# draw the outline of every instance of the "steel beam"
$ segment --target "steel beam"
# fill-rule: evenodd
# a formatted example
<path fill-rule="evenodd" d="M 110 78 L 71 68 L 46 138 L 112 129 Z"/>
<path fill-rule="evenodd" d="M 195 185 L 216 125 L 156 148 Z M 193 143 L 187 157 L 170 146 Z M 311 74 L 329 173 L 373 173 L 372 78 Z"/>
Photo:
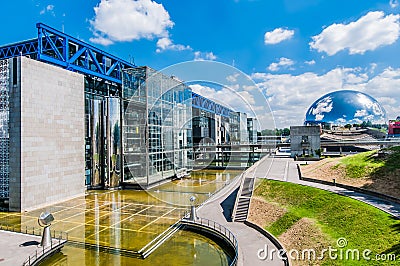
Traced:
<path fill-rule="evenodd" d="M 82 41 L 68 35 L 39 22 L 36 26 L 38 31 L 38 38 L 18 43 L 0 47 L 0 59 L 5 59 L 20 56 L 25 56 L 29 55 L 38 60 L 56 65 L 66 69 L 119 84 L 122 84 L 122 70 L 130 68 L 134 68 L 135 65 L 110 54 Z"/>
<path fill-rule="evenodd" d="M 195 107 L 209 112 L 229 118 L 230 113 L 233 112 L 232 110 L 215 102 L 200 95 L 194 92 L 192 92 L 192 105 Z"/>

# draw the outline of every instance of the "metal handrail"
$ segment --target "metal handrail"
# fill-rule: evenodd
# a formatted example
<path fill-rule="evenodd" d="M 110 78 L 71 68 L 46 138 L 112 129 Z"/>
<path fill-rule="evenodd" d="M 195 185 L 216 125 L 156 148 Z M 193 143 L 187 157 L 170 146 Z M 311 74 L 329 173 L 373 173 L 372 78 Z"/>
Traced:
<path fill-rule="evenodd" d="M 61 245 L 66 239 L 62 239 L 61 236 L 58 238 L 56 238 L 57 242 L 53 244 L 53 240 L 50 241 L 50 246 L 44 247 L 46 246 L 42 246 L 42 249 L 40 249 L 39 253 L 37 248 L 34 253 L 31 253 L 27 259 L 23 262 L 22 266 L 29 266 L 34 264 L 38 259 L 39 258 L 48 252 L 50 252 L 55 248 Z"/>
<path fill-rule="evenodd" d="M 28 234 L 28 235 L 41 236 L 42 234 L 42 229 L 37 227 L 32 226 L 28 227 L 29 226 L 22 227 L 24 226 L 18 226 L 6 224 L 7 225 L 1 224 L 0 225 L 0 230 L 9 231 L 17 233 Z M 52 230 L 52 237 L 56 239 L 56 235 L 58 236 L 57 238 L 68 240 L 68 233 L 63 231 L 60 231 Z"/>
<path fill-rule="evenodd" d="M 201 225 L 211 229 L 219 233 L 225 237 L 231 244 L 234 247 L 235 251 L 235 256 L 230 265 L 231 266 L 233 266 L 237 264 L 238 258 L 238 242 L 234 234 L 226 227 L 215 221 L 204 218 L 198 218 L 194 220 L 195 221 L 185 219 L 187 222 Z"/>
<path fill-rule="evenodd" d="M 41 250 L 38 253 L 38 250 L 28 256 L 28 258 L 23 262 L 22 266 L 30 265 L 34 264 L 37 259 L 44 254 L 49 251 L 61 245 L 61 242 L 68 241 L 68 234 L 67 232 L 52 230 L 52 238 L 58 240 L 54 244 L 52 239 L 50 246 L 46 247 L 43 246 Z M 7 225 L 0 224 L 0 230 L 9 231 L 16 233 L 28 234 L 29 235 L 39 236 L 43 233 L 41 228 L 24 226 L 26 227 L 24 228 L 21 226 L 16 227 L 15 225 L 10 226 L 12 225 L 5 224 Z"/>

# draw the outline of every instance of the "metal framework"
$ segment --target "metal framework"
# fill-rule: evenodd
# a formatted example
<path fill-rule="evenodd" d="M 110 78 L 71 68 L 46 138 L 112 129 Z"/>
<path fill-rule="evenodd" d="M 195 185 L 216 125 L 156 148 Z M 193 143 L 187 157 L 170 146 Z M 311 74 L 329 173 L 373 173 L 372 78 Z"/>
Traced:
<path fill-rule="evenodd" d="M 122 70 L 130 68 L 135 68 L 134 64 L 127 62 L 97 48 L 39 22 L 36 26 L 38 30 L 38 38 L 18 43 L 0 47 L 0 59 L 5 59 L 20 56 L 30 56 L 41 61 L 57 65 L 66 69 L 120 84 L 122 84 Z"/>
<path fill-rule="evenodd" d="M 196 93 L 192 92 L 192 105 L 197 108 L 214 113 L 229 118 L 230 113 L 233 112 L 232 110 L 202 96 Z"/>
<path fill-rule="evenodd" d="M 38 37 L 33 39 L 1 47 L 0 48 L 0 60 L 20 56 L 29 56 L 37 60 L 56 65 L 69 70 L 78 72 L 82 74 L 121 85 L 124 70 L 137 67 L 134 64 L 130 63 L 86 43 L 48 26 L 41 23 L 37 23 Z M 192 92 L 192 100 L 193 106 L 222 116 L 229 117 L 231 110 L 204 97 Z"/>

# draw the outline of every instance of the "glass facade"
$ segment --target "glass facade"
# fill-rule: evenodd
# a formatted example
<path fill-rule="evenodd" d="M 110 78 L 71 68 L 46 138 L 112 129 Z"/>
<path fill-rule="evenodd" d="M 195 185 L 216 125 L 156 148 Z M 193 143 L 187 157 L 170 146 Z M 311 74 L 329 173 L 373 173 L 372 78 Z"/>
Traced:
<path fill-rule="evenodd" d="M 229 137 L 231 144 L 239 144 L 240 142 L 240 117 L 239 113 L 235 112 L 231 112 L 229 117 L 230 123 Z"/>
<path fill-rule="evenodd" d="M 122 137 L 121 124 L 121 99 L 119 96 L 117 88 L 110 85 L 85 78 L 85 153 L 85 184 L 90 188 L 100 188 L 117 187 L 121 185 L 122 167 L 122 146 L 121 141 Z"/>
<path fill-rule="evenodd" d="M 122 147 L 121 142 L 122 138 L 121 123 L 121 110 L 120 106 L 121 102 L 120 98 L 114 97 L 109 97 L 107 103 L 107 108 L 108 112 L 107 115 L 109 123 L 106 134 L 109 140 L 107 149 L 109 154 L 107 163 L 109 171 L 108 178 L 106 181 L 106 186 L 113 187 L 119 186 L 122 175 L 121 170 L 122 172 L 121 162 L 122 164 Z"/>
<path fill-rule="evenodd" d="M 212 113 L 195 107 L 192 108 L 193 119 L 192 117 L 193 125 L 193 141 L 195 145 L 199 145 L 200 143 L 200 142 L 207 142 L 207 138 L 210 142 L 212 139 L 214 143 L 215 141 L 215 121 L 214 116 L 216 115 Z M 205 143 L 201 143 L 201 144 L 207 144 Z"/>
<path fill-rule="evenodd" d="M 123 80 L 124 124 L 122 130 L 124 157 L 124 182 L 138 184 L 145 187 L 175 175 L 177 170 L 184 168 L 191 168 L 192 147 L 191 96 L 191 90 L 181 82 L 173 78 L 164 75 L 148 67 L 142 67 L 126 71 Z"/>
<path fill-rule="evenodd" d="M 191 89 L 180 81 L 172 77 L 167 76 L 148 67 L 139 67 L 123 71 L 122 86 L 85 76 L 85 183 L 88 189 L 99 189 L 119 187 L 123 185 L 138 185 L 144 188 L 182 173 L 182 170 L 192 170 L 196 155 L 193 146 L 216 144 L 240 144 L 243 137 L 242 114 L 231 111 L 229 116 L 218 115 L 215 110 L 207 110 L 203 108 L 194 106 Z M 10 82 L 8 60 L 2 60 L 0 66 L 0 198 L 8 198 L 9 194 L 9 94 Z M 208 159 L 213 160 L 217 151 L 222 157 L 222 149 L 205 153 L 201 159 Z"/>
<path fill-rule="evenodd" d="M 8 60 L 1 60 L 0 63 L 0 198 L 9 198 L 9 67 Z"/>
<path fill-rule="evenodd" d="M 256 144 L 257 142 L 257 134 L 256 123 L 256 119 L 254 118 L 247 118 L 247 129 L 249 137 L 249 143 L 252 144 Z"/>

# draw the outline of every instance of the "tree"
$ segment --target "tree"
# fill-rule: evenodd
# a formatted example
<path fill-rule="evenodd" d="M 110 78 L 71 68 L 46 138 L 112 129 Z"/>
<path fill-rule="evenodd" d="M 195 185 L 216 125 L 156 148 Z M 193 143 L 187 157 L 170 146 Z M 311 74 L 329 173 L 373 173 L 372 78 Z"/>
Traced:
<path fill-rule="evenodd" d="M 284 128 L 282 134 L 282 135 L 287 136 L 291 135 L 290 134 L 290 129 L 288 128 Z"/>
<path fill-rule="evenodd" d="M 362 128 L 366 128 L 367 126 L 367 124 L 364 120 L 361 125 Z"/>

